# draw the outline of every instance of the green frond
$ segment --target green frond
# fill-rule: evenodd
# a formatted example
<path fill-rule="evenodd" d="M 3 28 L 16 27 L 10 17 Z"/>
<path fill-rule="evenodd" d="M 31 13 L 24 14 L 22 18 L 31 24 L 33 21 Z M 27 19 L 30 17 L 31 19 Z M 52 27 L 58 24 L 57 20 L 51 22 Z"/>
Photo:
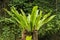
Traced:
<path fill-rule="evenodd" d="M 22 16 L 27 26 L 28 26 L 28 23 L 27 18 L 23 10 L 21 10 Z"/>
<path fill-rule="evenodd" d="M 48 12 L 50 13 L 44 15 L 42 21 L 43 21 L 50 16 L 52 11 Z"/>
<path fill-rule="evenodd" d="M 38 19 L 40 20 L 42 16 L 43 11 L 41 9 L 40 12 Z"/>
<path fill-rule="evenodd" d="M 34 6 L 32 10 L 31 17 L 31 21 L 30 19 L 31 22 L 30 23 L 32 28 L 34 28 L 35 22 L 37 15 L 37 13 L 36 13 L 38 9 L 38 6 Z"/>
<path fill-rule="evenodd" d="M 48 22 L 52 20 L 56 15 L 54 15 L 50 16 L 52 11 L 50 11 L 47 15 L 46 13 L 43 17 L 42 14 L 43 10 L 42 12 L 41 9 L 39 13 L 38 6 L 34 6 L 32 10 L 32 13 L 30 15 L 29 13 L 27 17 L 22 9 L 21 10 L 21 14 L 19 14 L 19 13 L 16 9 L 15 7 L 11 7 L 11 11 L 6 10 L 8 9 L 4 9 L 16 22 L 24 29 L 26 29 L 28 31 L 33 31 L 35 27 L 37 31 L 38 30 L 43 26 L 41 25 L 43 25 Z"/>
<path fill-rule="evenodd" d="M 46 23 L 52 20 L 56 15 L 53 15 L 51 16 L 44 21 L 44 23 Z"/>
<path fill-rule="evenodd" d="M 21 12 L 24 17 L 26 17 L 26 16 L 23 10 L 21 8 Z"/>
<path fill-rule="evenodd" d="M 21 27 L 24 28 L 26 27 L 26 23 L 25 22 L 22 15 L 20 15 L 18 11 L 13 7 L 12 6 L 11 10 L 15 15 L 17 19 L 17 20 L 21 21 L 20 22 Z M 18 21 L 17 22 L 19 23 Z"/>
<path fill-rule="evenodd" d="M 4 8 L 4 9 L 10 16 L 14 16 L 15 15 L 11 13 L 13 12 L 11 12 Z"/>
<path fill-rule="evenodd" d="M 18 22 L 16 23 L 20 24 L 20 22 L 16 17 L 12 17 Z"/>
<path fill-rule="evenodd" d="M 16 7 L 11 7 L 11 11 L 16 17 L 16 18 L 20 20 L 20 16 L 19 12 L 14 8 Z"/>
<path fill-rule="evenodd" d="M 51 16 L 45 20 L 44 21 L 40 20 L 38 24 L 37 30 L 39 30 L 42 26 L 43 25 L 48 22 L 52 20 L 56 15 L 53 15 Z"/>
<path fill-rule="evenodd" d="M 29 14 L 28 13 L 27 20 L 30 25 L 30 22 L 31 18 L 30 20 L 31 15 Z"/>
<path fill-rule="evenodd" d="M 44 12 L 40 10 L 40 12 L 37 17 L 36 20 L 36 25 L 37 27 L 38 23 L 42 17 L 42 12 Z"/>
<path fill-rule="evenodd" d="M 40 20 L 37 24 L 36 30 L 39 30 L 42 25 L 42 21 Z"/>
<path fill-rule="evenodd" d="M 24 24 L 25 25 L 25 29 L 28 29 L 26 30 L 31 31 L 31 29 L 27 22 L 29 21 L 26 21 L 27 19 L 26 20 L 24 16 L 20 14 L 21 18 L 20 19 L 20 23 Z"/>
<path fill-rule="evenodd" d="M 20 23 L 24 25 L 25 27 L 26 25 L 26 24 L 22 15 L 20 13 Z"/>

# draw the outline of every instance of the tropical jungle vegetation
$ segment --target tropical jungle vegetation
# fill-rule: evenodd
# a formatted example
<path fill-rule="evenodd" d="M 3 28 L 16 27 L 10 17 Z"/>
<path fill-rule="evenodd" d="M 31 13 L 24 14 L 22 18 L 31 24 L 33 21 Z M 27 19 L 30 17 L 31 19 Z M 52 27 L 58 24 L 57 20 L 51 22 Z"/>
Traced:
<path fill-rule="evenodd" d="M 56 15 L 51 15 L 53 16 L 49 17 L 51 13 L 50 11 L 48 14 L 44 15 L 42 15 L 42 11 L 40 11 L 40 12 L 39 11 L 38 8 L 38 6 L 34 6 L 36 7 L 33 7 L 32 12 L 33 13 L 29 14 L 26 16 L 24 12 L 22 11 L 24 10 L 21 10 L 22 14 L 19 14 L 17 10 L 13 7 L 11 8 L 11 12 L 5 9 L 3 10 L 7 11 L 7 13 L 11 16 L 13 16 L 11 17 L 15 20 L 13 21 L 17 20 L 16 21 L 20 26 L 21 28 L 22 26 L 22 31 L 23 29 L 22 34 L 22 40 L 25 40 L 27 36 L 33 37 L 33 40 L 38 40 L 38 31 L 42 25 L 43 25 L 53 19 Z M 27 40 L 31 40 L 29 39 L 31 38 L 27 38 Z M 38 13 L 38 12 L 40 13 L 38 14 Z M 14 13 L 14 14 L 13 15 L 13 13 Z M 31 39 L 32 40 L 32 37 Z"/>
<path fill-rule="evenodd" d="M 5 0 L 0 0 L 0 40 L 20 40 L 25 38 L 27 40 L 32 40 L 30 39 L 37 40 L 60 40 L 60 35 L 59 37 L 60 34 L 60 30 L 59 32 L 60 28 L 60 9 L 59 11 L 60 7 L 60 0 L 7 0 L 3 1 Z"/>

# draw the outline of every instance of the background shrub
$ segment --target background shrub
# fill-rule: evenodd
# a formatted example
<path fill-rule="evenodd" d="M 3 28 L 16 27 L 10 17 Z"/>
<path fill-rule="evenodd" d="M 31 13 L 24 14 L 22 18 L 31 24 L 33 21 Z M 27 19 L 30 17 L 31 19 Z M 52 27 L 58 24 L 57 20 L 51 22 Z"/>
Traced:
<path fill-rule="evenodd" d="M 48 12 L 50 10 L 54 11 L 52 12 L 52 16 L 53 14 L 57 15 L 53 20 L 48 23 L 47 24 L 43 25 L 43 27 L 39 30 L 39 38 L 40 40 L 52 40 L 52 38 L 51 38 L 53 35 L 57 35 L 57 34 L 60 35 L 59 33 L 60 33 L 59 29 L 60 30 L 60 10 L 59 10 L 60 9 L 60 0 L 58 0 L 56 1 L 56 0 L 6 0 L 6 2 L 5 1 L 0 1 L 1 4 L 0 6 L 1 9 L 0 11 L 0 40 L 17 40 L 20 39 L 21 31 L 20 28 L 18 27 L 18 24 L 15 23 L 9 20 L 8 20 L 10 17 L 4 11 L 1 11 L 1 10 L 3 10 L 3 8 L 7 8 L 7 9 L 10 9 L 11 6 L 17 7 L 16 8 L 20 12 L 20 9 L 23 9 L 25 11 L 26 15 L 31 12 L 31 10 L 33 6 L 36 6 L 36 5 L 39 6 L 39 9 L 44 11 L 45 13 Z M 2 15 L 4 15 L 2 16 Z M 8 18 L 6 19 L 6 18 Z M 4 6 L 5 5 L 5 6 Z M 60 36 L 59 37 L 60 37 Z"/>

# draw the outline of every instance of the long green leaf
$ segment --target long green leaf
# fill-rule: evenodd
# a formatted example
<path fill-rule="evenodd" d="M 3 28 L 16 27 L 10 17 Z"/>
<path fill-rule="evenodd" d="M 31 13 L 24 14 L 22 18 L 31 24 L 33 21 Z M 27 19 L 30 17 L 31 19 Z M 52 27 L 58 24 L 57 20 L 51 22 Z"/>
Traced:
<path fill-rule="evenodd" d="M 56 15 L 54 15 L 50 17 L 43 21 L 41 19 L 38 24 L 37 30 L 39 30 L 42 26 L 43 25 L 48 22 L 52 20 Z"/>
<path fill-rule="evenodd" d="M 38 25 L 38 23 L 42 17 L 42 11 L 40 9 L 40 12 L 37 17 L 36 22 L 36 28 Z"/>
<path fill-rule="evenodd" d="M 50 16 L 52 11 L 48 12 L 50 13 L 44 15 L 42 20 L 44 21 L 44 20 Z"/>
<path fill-rule="evenodd" d="M 11 7 L 11 13 L 12 11 L 14 15 L 20 20 L 20 17 L 19 12 L 14 8 L 16 7 Z"/>
<path fill-rule="evenodd" d="M 43 22 L 46 23 L 52 20 L 56 15 L 52 15 L 52 16 L 48 18 Z"/>
<path fill-rule="evenodd" d="M 31 21 L 30 19 L 31 22 L 30 23 L 32 28 L 34 28 L 36 18 L 37 14 L 36 11 L 37 13 L 38 6 L 34 6 L 32 10 L 31 17 Z"/>
<path fill-rule="evenodd" d="M 15 15 L 11 13 L 13 12 L 11 12 L 4 8 L 4 9 L 10 16 L 14 16 Z"/>

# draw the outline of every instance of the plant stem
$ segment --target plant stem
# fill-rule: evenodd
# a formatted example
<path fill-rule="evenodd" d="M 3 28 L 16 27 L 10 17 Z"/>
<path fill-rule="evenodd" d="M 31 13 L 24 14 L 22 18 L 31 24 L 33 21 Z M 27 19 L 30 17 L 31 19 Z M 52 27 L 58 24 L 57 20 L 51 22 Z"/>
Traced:
<path fill-rule="evenodd" d="M 33 40 L 38 40 L 38 32 L 39 31 L 35 30 L 33 32 Z"/>
<path fill-rule="evenodd" d="M 20 40 L 26 40 L 26 30 L 23 30 L 22 33 L 22 39 Z"/>

